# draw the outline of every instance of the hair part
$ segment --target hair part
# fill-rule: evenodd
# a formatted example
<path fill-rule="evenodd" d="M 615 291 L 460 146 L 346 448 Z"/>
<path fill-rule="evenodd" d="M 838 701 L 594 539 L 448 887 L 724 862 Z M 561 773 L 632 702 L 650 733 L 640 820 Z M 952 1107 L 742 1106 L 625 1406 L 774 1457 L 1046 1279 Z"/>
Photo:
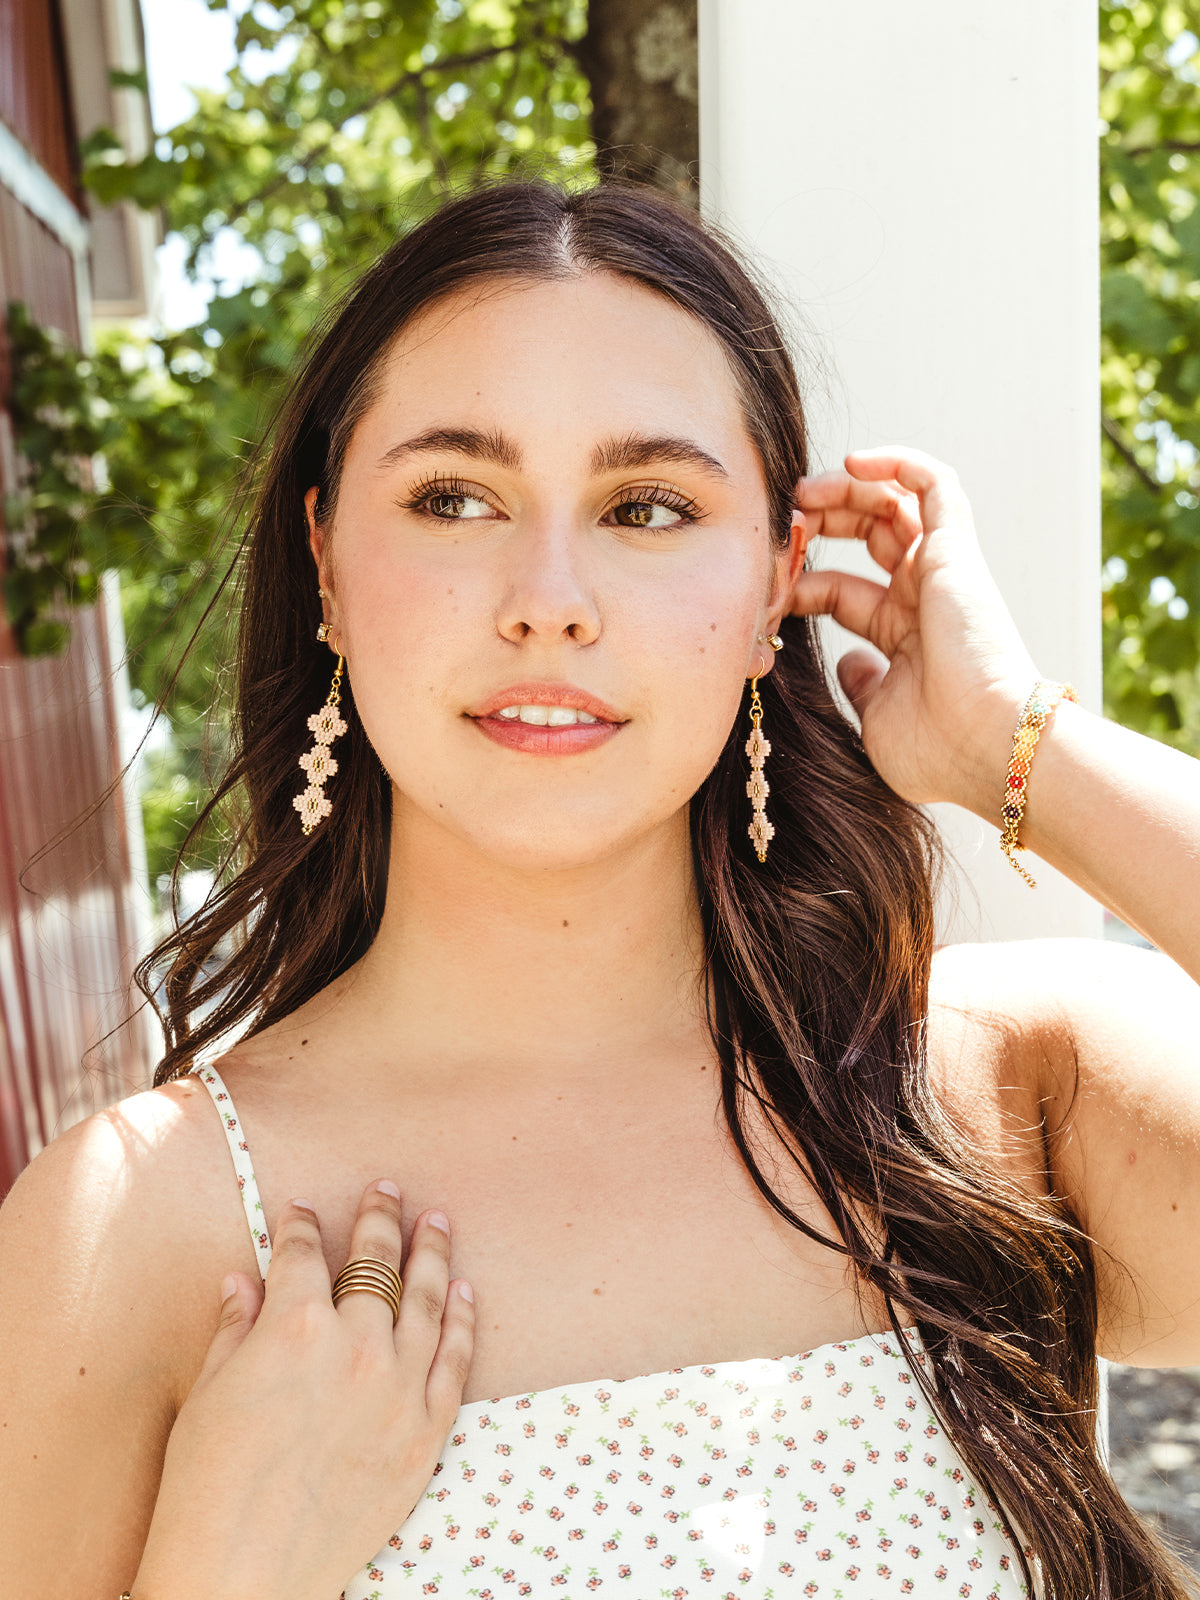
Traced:
<path fill-rule="evenodd" d="M 707 942 L 707 994 L 729 1132 L 762 1196 L 792 1227 L 849 1258 L 858 1281 L 884 1298 L 894 1328 L 916 1324 L 927 1356 L 913 1373 L 1014 1538 L 1026 1580 L 1046 1600 L 1178 1600 L 1191 1591 L 1187 1572 L 1123 1501 L 1099 1456 L 1095 1434 L 1097 1286 L 1090 1244 L 1063 1198 L 1034 1199 L 1012 1187 L 965 1148 L 931 1094 L 924 1053 L 938 847 L 928 818 L 885 786 L 832 696 L 812 623 L 791 618 L 781 628 L 788 647 L 762 688 L 771 732 L 774 845 L 761 867 L 746 836 L 746 765 L 737 728 L 691 804 L 693 855 Z M 260 1032 L 308 1001 L 363 954 L 379 926 L 385 896 L 392 788 L 353 709 L 353 682 L 345 684 L 334 818 L 305 837 L 292 804 L 304 720 L 325 694 L 328 658 L 311 643 L 320 616 L 305 532 L 304 492 L 318 485 L 318 521 L 331 519 L 348 442 L 376 392 L 382 364 L 411 319 L 452 294 L 508 279 L 542 282 L 591 271 L 624 275 L 697 319 L 721 344 L 740 392 L 747 429 L 761 460 L 776 546 L 788 542 L 795 485 L 807 466 L 806 428 L 796 376 L 765 295 L 717 231 L 662 195 L 618 182 L 569 193 L 547 183 L 501 181 L 453 201 L 391 246 L 330 318 L 282 408 L 261 467 L 238 573 L 243 587 L 232 757 L 188 842 L 217 814 L 232 817 L 227 871 L 208 901 L 140 965 L 139 982 L 152 1001 L 164 966 L 166 1051 L 153 1080 L 165 1084 L 231 1031 Z M 839 1238 L 820 1235 L 771 1188 L 745 1130 L 750 1102 L 832 1216 Z M 205 964 L 231 935 L 237 947 L 212 977 Z"/>

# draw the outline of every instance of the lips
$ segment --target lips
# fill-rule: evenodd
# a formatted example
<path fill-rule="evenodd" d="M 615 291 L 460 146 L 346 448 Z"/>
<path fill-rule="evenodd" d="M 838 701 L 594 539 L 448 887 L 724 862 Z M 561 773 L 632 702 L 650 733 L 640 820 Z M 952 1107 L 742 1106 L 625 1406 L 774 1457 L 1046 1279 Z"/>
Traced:
<path fill-rule="evenodd" d="M 582 712 L 600 722 L 619 725 L 625 720 L 617 710 L 596 696 L 567 683 L 527 682 L 508 686 L 490 697 L 468 713 L 472 718 L 479 719 L 496 716 L 502 711 L 516 707 L 542 707 Z"/>
<path fill-rule="evenodd" d="M 616 735 L 626 721 L 610 704 L 570 684 L 529 683 L 513 685 L 493 695 L 466 715 L 487 738 L 510 749 L 530 754 L 565 755 L 593 750 Z"/>

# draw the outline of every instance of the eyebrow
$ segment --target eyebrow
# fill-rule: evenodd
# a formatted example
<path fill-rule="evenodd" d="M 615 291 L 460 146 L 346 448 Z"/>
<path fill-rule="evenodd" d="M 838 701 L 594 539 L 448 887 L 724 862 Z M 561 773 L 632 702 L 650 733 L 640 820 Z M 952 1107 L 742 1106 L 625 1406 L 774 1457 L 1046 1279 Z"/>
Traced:
<path fill-rule="evenodd" d="M 409 455 L 434 452 L 453 453 L 495 463 L 511 470 L 519 470 L 522 460 L 521 452 L 502 432 L 460 427 L 434 427 L 392 447 L 380 459 L 378 465 L 381 469 L 391 467 Z"/>
<path fill-rule="evenodd" d="M 590 464 L 593 476 L 646 467 L 660 462 L 690 466 L 709 475 L 727 479 L 729 473 L 719 460 L 692 440 L 680 436 L 628 434 L 622 437 L 603 440 L 591 453 Z M 520 470 L 523 460 L 520 449 L 500 431 L 458 427 L 434 427 L 392 447 L 379 459 L 379 469 L 389 468 L 411 455 L 435 452 L 454 453 L 493 463 L 514 471 Z"/>

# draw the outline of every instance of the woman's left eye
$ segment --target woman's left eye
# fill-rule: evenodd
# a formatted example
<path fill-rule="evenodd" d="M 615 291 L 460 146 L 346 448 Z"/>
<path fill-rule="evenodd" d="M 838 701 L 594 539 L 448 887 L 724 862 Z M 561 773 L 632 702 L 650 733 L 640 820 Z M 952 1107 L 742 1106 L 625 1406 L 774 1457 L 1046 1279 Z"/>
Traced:
<path fill-rule="evenodd" d="M 672 491 L 639 491 L 635 494 L 620 501 L 604 515 L 614 517 L 618 526 L 656 531 L 680 527 L 698 520 L 698 509 L 694 503 Z"/>

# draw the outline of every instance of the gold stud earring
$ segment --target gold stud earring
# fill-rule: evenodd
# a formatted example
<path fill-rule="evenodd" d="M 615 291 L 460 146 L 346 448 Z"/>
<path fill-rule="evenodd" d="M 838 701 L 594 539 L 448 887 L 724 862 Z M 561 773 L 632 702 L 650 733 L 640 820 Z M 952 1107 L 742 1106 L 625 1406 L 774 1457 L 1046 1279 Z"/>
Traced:
<path fill-rule="evenodd" d="M 307 719 L 307 726 L 314 735 L 314 746 L 301 756 L 298 763 L 309 779 L 307 787 L 293 798 L 293 806 L 300 814 L 304 836 L 310 834 L 322 819 L 331 813 L 331 804 L 324 792 L 325 782 L 338 771 L 338 762 L 329 754 L 333 740 L 346 733 L 348 725 L 339 714 L 340 694 L 344 663 L 338 639 L 335 644 L 337 661 L 330 689 L 323 707 Z"/>
<path fill-rule="evenodd" d="M 752 814 L 748 831 L 760 863 L 765 863 L 769 842 L 775 835 L 775 828 L 766 815 L 765 803 L 770 790 L 764 771 L 765 761 L 771 752 L 771 746 L 761 730 L 763 711 L 758 685 L 766 664 L 760 655 L 760 669 L 751 680 L 751 699 L 750 708 L 751 732 L 745 746 L 745 751 L 750 760 L 751 774 L 745 790 L 752 803 Z M 776 652 L 783 648 L 783 641 L 777 634 L 758 637 Z"/>

